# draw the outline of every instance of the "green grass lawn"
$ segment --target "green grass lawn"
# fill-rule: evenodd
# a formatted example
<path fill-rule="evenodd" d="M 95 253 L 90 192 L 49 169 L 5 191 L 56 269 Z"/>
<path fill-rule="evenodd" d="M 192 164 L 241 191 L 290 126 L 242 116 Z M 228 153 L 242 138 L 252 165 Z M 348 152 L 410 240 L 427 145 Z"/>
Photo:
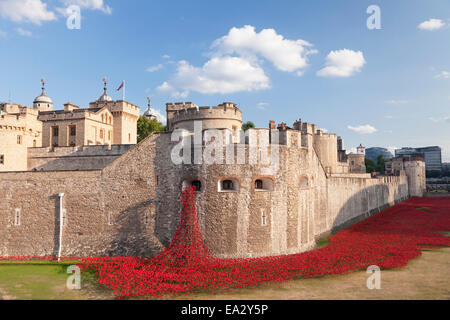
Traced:
<path fill-rule="evenodd" d="M 0 297 L 4 299 L 37 300 L 51 300 L 60 299 L 64 300 L 110 298 L 112 297 L 108 291 L 98 288 L 95 275 L 91 273 L 81 274 L 81 290 L 69 290 L 66 285 L 67 279 L 71 276 L 67 272 L 67 268 L 71 265 L 76 264 L 76 262 L 59 262 L 43 261 L 13 262 L 0 262 Z"/>

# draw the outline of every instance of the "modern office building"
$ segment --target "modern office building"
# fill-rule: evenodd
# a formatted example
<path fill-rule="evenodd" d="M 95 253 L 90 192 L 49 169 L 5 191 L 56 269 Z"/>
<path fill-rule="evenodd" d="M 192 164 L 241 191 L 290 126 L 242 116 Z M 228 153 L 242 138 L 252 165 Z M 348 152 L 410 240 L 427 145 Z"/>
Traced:
<path fill-rule="evenodd" d="M 437 146 L 432 146 L 428 147 L 414 148 L 409 148 L 405 147 L 401 149 L 397 149 L 395 152 L 395 156 L 397 157 L 401 156 L 411 158 L 417 157 L 421 157 L 425 159 L 426 167 L 426 171 L 442 171 L 442 161 L 441 148 Z"/>
<path fill-rule="evenodd" d="M 377 164 L 377 159 L 379 155 L 383 155 L 383 158 L 386 159 L 391 159 L 394 157 L 393 155 L 388 149 L 380 147 L 372 147 L 366 149 L 366 158 L 368 158 L 373 159 Z"/>

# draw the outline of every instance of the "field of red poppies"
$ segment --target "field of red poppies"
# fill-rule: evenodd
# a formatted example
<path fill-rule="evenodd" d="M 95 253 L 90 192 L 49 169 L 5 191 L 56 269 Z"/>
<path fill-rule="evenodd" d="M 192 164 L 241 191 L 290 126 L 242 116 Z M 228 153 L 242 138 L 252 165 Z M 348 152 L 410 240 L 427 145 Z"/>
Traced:
<path fill-rule="evenodd" d="M 209 252 L 203 241 L 198 225 L 193 189 L 187 188 L 182 195 L 182 211 L 180 224 L 170 245 L 158 257 L 148 258 L 118 257 L 112 258 L 85 258 L 79 265 L 83 271 L 92 270 L 99 274 L 99 285 L 112 289 L 117 298 L 124 298 L 136 296 L 159 297 L 166 295 L 184 295 L 197 292 L 221 292 L 244 287 L 254 287 L 261 282 L 279 282 L 301 277 L 315 277 L 323 275 L 340 274 L 367 268 L 371 265 L 376 265 L 382 268 L 398 268 L 406 265 L 408 261 L 421 255 L 421 248 L 437 248 L 450 245 L 450 238 L 444 233 L 450 231 L 450 198 L 412 198 L 333 235 L 327 247 L 299 254 L 249 259 L 215 259 Z"/>

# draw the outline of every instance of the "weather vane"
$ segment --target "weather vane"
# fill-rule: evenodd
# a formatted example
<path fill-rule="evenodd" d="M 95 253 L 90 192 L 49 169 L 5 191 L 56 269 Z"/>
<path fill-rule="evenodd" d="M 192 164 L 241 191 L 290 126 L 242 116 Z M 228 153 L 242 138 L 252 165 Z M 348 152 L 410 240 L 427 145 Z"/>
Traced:
<path fill-rule="evenodd" d="M 149 109 L 150 107 L 151 97 L 149 96 L 147 96 L 148 104 Z"/>

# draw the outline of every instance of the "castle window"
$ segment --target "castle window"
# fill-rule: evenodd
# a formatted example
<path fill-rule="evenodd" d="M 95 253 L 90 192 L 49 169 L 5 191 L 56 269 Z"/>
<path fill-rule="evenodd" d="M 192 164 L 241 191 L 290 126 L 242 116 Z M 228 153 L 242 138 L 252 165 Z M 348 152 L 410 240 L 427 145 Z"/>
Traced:
<path fill-rule="evenodd" d="M 22 144 L 22 137 L 23 136 L 19 135 L 17 137 L 17 144 Z"/>
<path fill-rule="evenodd" d="M 202 183 L 200 180 L 196 179 L 187 179 L 189 180 L 184 180 L 182 184 L 182 188 L 183 190 L 188 187 L 195 187 L 195 192 L 201 192 L 202 190 Z"/>
<path fill-rule="evenodd" d="M 255 191 L 273 191 L 274 189 L 274 182 L 272 178 L 268 176 L 266 177 L 259 177 L 256 179 L 254 181 L 253 187 Z"/>
<path fill-rule="evenodd" d="M 267 224 L 267 217 L 265 213 L 265 210 L 263 209 L 261 209 L 261 226 L 266 226 Z"/>
<path fill-rule="evenodd" d="M 111 132 L 109 129 L 108 134 L 108 140 L 111 140 Z"/>
<path fill-rule="evenodd" d="M 20 217 L 21 209 L 17 208 L 15 209 L 14 222 L 14 226 L 20 226 Z"/>
<path fill-rule="evenodd" d="M 113 225 L 112 215 L 110 212 L 108 215 L 108 225 Z"/>
<path fill-rule="evenodd" d="M 194 182 L 193 180 L 191 184 L 194 188 L 195 186 L 195 191 L 199 191 L 198 192 L 202 191 L 202 186 L 201 181 L 197 180 L 194 180 Z"/>
<path fill-rule="evenodd" d="M 352 159 L 351 164 L 353 167 L 355 164 L 355 163 Z"/>
<path fill-rule="evenodd" d="M 0 165 L 4 165 L 4 161 L 5 159 L 3 154 L 1 154 L 0 157 Z"/>
<path fill-rule="evenodd" d="M 104 130 L 102 129 L 100 129 L 100 139 L 104 139 Z"/>
<path fill-rule="evenodd" d="M 308 178 L 306 176 L 302 176 L 300 179 L 300 188 L 303 189 L 307 189 L 308 187 Z"/>
<path fill-rule="evenodd" d="M 70 129 L 70 136 L 76 136 L 76 126 L 71 126 L 69 127 Z"/>
<path fill-rule="evenodd" d="M 232 180 L 224 180 L 222 183 L 222 189 L 225 190 L 232 190 L 234 189 L 233 182 Z"/>
<path fill-rule="evenodd" d="M 221 180 L 219 180 L 218 185 L 218 192 L 238 192 L 239 190 L 239 182 L 237 179 L 233 178 L 225 178 Z"/>
<path fill-rule="evenodd" d="M 128 137 L 128 142 L 131 143 L 131 135 L 129 132 Z"/>
<path fill-rule="evenodd" d="M 35 149 L 37 145 L 37 141 L 35 140 L 33 140 L 33 146 Z"/>
<path fill-rule="evenodd" d="M 257 180 L 255 180 L 255 189 L 259 190 L 263 189 L 263 181 L 259 179 Z"/>
<path fill-rule="evenodd" d="M 52 127 L 52 136 L 54 137 L 58 137 L 59 135 L 59 129 L 56 125 L 56 127 Z"/>
<path fill-rule="evenodd" d="M 66 226 L 67 224 L 66 213 L 66 209 L 63 209 L 62 212 L 62 226 Z"/>

